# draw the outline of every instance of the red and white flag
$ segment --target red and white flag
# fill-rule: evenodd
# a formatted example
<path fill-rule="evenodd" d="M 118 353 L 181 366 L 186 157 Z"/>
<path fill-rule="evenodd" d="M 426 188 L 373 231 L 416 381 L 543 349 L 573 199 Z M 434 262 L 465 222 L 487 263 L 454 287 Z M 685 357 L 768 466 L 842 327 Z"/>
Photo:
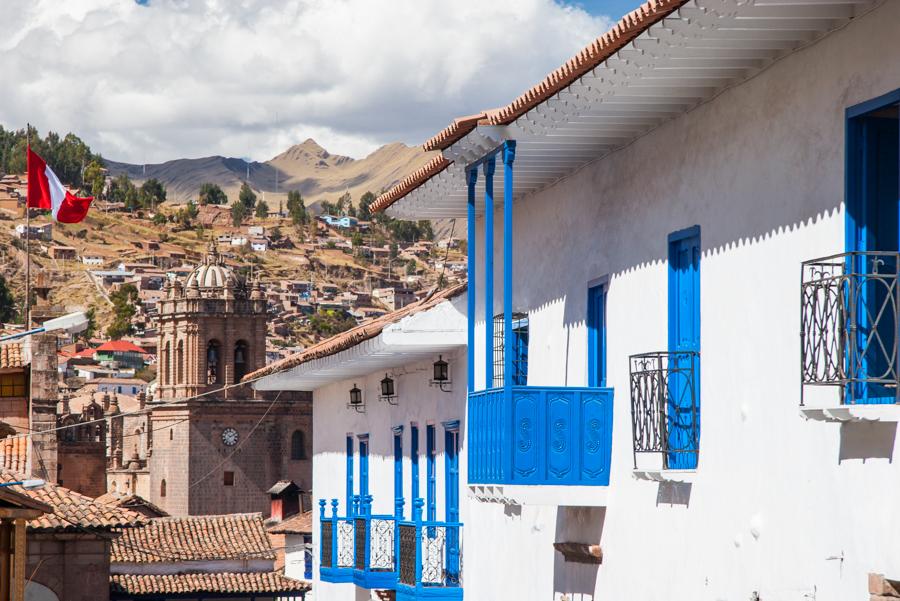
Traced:
<path fill-rule="evenodd" d="M 67 190 L 61 183 L 56 175 L 41 157 L 35 153 L 28 146 L 27 153 L 27 205 L 31 208 L 49 209 L 54 220 L 64 223 L 77 223 L 83 220 L 94 197 L 77 197 Z"/>

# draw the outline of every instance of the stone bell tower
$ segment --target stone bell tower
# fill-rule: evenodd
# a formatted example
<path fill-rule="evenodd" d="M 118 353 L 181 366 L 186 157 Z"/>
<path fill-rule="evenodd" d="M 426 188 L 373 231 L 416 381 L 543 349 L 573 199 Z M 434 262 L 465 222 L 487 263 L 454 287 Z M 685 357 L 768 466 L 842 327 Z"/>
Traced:
<path fill-rule="evenodd" d="M 311 483 L 311 462 L 291 456 L 291 440 L 299 430 L 307 440 L 311 435 L 311 402 L 309 393 L 278 394 L 268 398 L 239 383 L 244 375 L 265 366 L 266 303 L 259 281 L 247 282 L 231 271 L 212 244 L 204 261 L 183 280 L 174 280 L 166 287 L 166 298 L 159 302 L 159 357 L 156 394 L 150 408 L 150 431 L 153 437 L 152 452 L 148 449 L 149 500 L 174 516 L 254 512 L 267 513 L 271 505 L 267 491 L 279 480 L 292 480 L 307 491 Z"/>
<path fill-rule="evenodd" d="M 193 397 L 202 393 L 238 383 L 244 375 L 265 365 L 266 303 L 259 282 L 248 283 L 237 277 L 217 253 L 215 244 L 211 243 L 205 261 L 191 272 L 184 283 L 178 280 L 167 283 L 165 299 L 159 302 L 159 358 L 157 400 L 162 401 Z M 248 393 L 245 386 L 228 390 L 228 398 L 240 398 Z"/>

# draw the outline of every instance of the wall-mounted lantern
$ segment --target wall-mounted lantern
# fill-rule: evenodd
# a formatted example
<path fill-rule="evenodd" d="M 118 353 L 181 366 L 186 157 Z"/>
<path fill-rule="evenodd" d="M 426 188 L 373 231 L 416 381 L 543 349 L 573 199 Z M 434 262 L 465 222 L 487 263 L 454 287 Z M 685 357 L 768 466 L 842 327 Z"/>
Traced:
<path fill-rule="evenodd" d="M 380 383 L 381 389 L 381 395 L 378 400 L 386 402 L 391 405 L 397 405 L 397 397 L 395 389 L 395 382 L 387 373 Z"/>
<path fill-rule="evenodd" d="M 365 413 L 365 404 L 362 397 L 362 392 L 354 382 L 353 388 L 349 391 L 350 399 L 347 407 L 355 410 L 359 413 Z"/>
<path fill-rule="evenodd" d="M 433 365 L 433 377 L 429 384 L 437 387 L 444 392 L 451 392 L 450 387 L 444 388 L 450 385 L 449 370 L 449 364 L 440 357 Z"/>

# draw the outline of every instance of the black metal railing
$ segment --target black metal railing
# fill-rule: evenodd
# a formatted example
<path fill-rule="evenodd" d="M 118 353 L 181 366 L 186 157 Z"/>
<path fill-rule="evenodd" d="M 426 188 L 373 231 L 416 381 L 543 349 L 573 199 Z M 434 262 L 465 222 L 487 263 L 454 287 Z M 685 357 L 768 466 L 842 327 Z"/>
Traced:
<path fill-rule="evenodd" d="M 354 549 L 355 555 L 355 569 L 360 570 L 365 570 L 366 566 L 366 518 L 356 518 L 355 523 Z"/>
<path fill-rule="evenodd" d="M 328 568 L 332 567 L 333 539 L 333 523 L 330 519 L 329 521 L 321 520 L 321 533 L 320 538 L 321 552 L 320 559 L 321 567 Z"/>
<path fill-rule="evenodd" d="M 654 453 L 662 455 L 662 469 L 683 469 L 696 467 L 699 453 L 700 421 L 698 380 L 699 366 L 699 353 L 691 351 L 675 351 L 671 352 L 657 352 L 634 355 L 629 358 L 634 461 L 637 469 L 637 454 L 642 453 Z"/>
<path fill-rule="evenodd" d="M 900 402 L 898 359 L 898 327 L 900 323 L 900 288 L 897 283 L 900 272 L 900 252 L 850 252 L 801 263 L 801 406 L 804 402 L 803 393 L 807 386 L 838 386 L 842 403 Z"/>
<path fill-rule="evenodd" d="M 398 528 L 399 530 L 399 582 L 409 586 L 415 586 L 416 582 L 416 559 L 417 553 L 416 528 L 416 524 L 400 524 Z"/>
<path fill-rule="evenodd" d="M 368 567 L 369 571 L 393 571 L 395 567 L 395 516 L 383 516 L 370 516 L 367 521 L 369 532 L 369 544 Z"/>

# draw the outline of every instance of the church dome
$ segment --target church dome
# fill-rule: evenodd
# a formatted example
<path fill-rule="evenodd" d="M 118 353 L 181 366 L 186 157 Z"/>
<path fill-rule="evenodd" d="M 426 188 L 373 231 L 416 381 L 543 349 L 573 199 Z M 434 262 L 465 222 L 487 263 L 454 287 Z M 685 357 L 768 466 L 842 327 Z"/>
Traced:
<path fill-rule="evenodd" d="M 215 247 L 214 243 L 212 243 L 204 262 L 194 269 L 188 276 L 186 282 L 186 287 L 191 287 L 196 286 L 202 289 L 214 288 L 237 287 L 237 279 L 232 270 L 223 263 Z"/>

